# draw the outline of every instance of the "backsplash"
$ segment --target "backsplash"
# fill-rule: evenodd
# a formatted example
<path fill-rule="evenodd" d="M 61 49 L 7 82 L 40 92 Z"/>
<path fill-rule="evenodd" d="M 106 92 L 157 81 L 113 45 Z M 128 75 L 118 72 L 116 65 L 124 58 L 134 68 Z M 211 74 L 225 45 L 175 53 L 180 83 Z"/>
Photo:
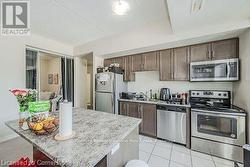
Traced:
<path fill-rule="evenodd" d="M 136 82 L 128 82 L 128 91 L 131 92 L 145 92 L 150 90 L 151 88 L 154 92 L 154 90 L 158 90 L 161 88 L 169 88 L 171 89 L 171 93 L 178 93 L 187 92 L 190 90 L 198 89 L 201 90 L 225 90 L 232 91 L 233 89 L 233 83 L 231 82 L 198 82 L 178 81 L 159 81 L 159 72 L 155 71 L 151 71 L 149 72 L 136 72 L 135 77 Z"/>

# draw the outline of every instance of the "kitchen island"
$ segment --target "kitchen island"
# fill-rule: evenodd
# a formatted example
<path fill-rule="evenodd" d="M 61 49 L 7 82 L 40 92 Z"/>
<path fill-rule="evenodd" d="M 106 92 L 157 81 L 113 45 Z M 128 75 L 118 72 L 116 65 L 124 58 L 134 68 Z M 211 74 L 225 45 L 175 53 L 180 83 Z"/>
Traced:
<path fill-rule="evenodd" d="M 59 132 L 55 132 L 49 135 L 40 136 L 35 134 L 29 130 L 23 130 L 18 127 L 18 120 L 6 122 L 6 125 L 26 140 L 33 145 L 33 160 L 41 163 L 40 166 L 54 166 L 77 167 L 121 167 L 125 165 L 127 161 L 139 158 L 139 132 L 138 127 L 141 121 L 140 119 L 133 118 L 90 110 L 86 110 L 78 108 L 73 110 L 73 130 L 76 134 L 74 138 L 64 141 L 58 141 L 54 140 L 54 136 Z M 52 161 L 53 163 L 49 165 Z"/>

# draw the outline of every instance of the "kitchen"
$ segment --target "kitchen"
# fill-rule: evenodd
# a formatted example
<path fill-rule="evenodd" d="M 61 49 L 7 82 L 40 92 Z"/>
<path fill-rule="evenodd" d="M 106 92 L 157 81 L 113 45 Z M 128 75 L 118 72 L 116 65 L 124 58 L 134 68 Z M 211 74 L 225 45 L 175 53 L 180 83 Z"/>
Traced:
<path fill-rule="evenodd" d="M 30 164 L 26 166 L 107 167 L 250 167 L 250 139 L 249 116 L 250 106 L 249 85 L 250 43 L 249 0 L 223 0 L 217 1 L 209 0 L 188 0 L 184 1 L 172 0 L 110 0 L 106 1 L 90 0 L 82 1 L 78 0 L 66 1 L 35 0 L 37 1 L 17 1 L 27 7 L 27 22 L 30 34 L 11 36 L 0 34 L 0 50 L 2 61 L 0 61 L 1 75 L 0 97 L 2 113 L 0 120 L 0 166 L 11 166 L 23 162 Z M 58 58 L 58 63 L 51 63 L 51 67 L 58 67 L 56 72 L 48 69 L 43 64 L 42 54 L 46 54 L 46 62 L 54 56 Z M 2 17 L 9 16 L 4 7 L 16 2 L 4 1 L 1 4 L 1 21 L 11 20 Z M 56 87 L 56 90 L 44 89 L 43 84 Z"/>
<path fill-rule="evenodd" d="M 169 49 L 136 54 L 120 57 L 109 58 L 104 60 L 104 67 L 97 69 L 99 72 L 96 76 L 96 110 L 106 111 L 131 117 L 141 118 L 142 122 L 139 129 L 140 134 L 181 144 L 193 150 L 219 157 L 242 163 L 243 161 L 243 145 L 246 144 L 247 138 L 246 111 L 236 106 L 232 106 L 233 100 L 233 82 L 239 81 L 240 77 L 239 42 L 239 38 L 231 38 L 222 40 Z M 156 89 L 155 82 L 161 83 L 159 81 L 165 81 L 163 85 L 173 89 L 166 88 Z M 114 97 L 105 96 L 108 92 L 114 93 Z M 188 85 L 189 91 L 182 87 L 178 86 Z M 105 105 L 98 105 L 106 99 Z M 140 80 L 138 84 L 136 79 Z M 226 153 L 222 150 L 228 150 Z M 107 89 L 110 85 L 111 89 Z M 172 89 L 176 92 L 172 93 Z M 111 88 L 114 87 L 114 92 Z M 113 78 L 110 80 L 106 78 Z"/>

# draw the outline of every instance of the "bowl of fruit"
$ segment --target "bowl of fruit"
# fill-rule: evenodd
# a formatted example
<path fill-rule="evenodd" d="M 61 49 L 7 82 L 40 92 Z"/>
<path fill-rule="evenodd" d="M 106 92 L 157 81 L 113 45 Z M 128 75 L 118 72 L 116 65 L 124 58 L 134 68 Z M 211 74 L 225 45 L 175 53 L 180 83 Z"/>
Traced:
<path fill-rule="evenodd" d="M 58 117 L 51 115 L 47 116 L 47 115 L 40 114 L 38 115 L 33 115 L 27 119 L 27 122 L 30 130 L 36 134 L 39 135 L 43 135 L 50 134 L 58 129 L 59 125 L 59 121 Z"/>

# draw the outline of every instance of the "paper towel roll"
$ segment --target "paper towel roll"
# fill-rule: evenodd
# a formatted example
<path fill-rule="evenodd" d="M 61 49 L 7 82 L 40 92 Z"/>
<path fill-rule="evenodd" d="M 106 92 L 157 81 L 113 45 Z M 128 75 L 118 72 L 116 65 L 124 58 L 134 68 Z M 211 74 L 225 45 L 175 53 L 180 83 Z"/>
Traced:
<path fill-rule="evenodd" d="M 59 120 L 59 135 L 60 137 L 64 137 L 72 135 L 72 103 L 70 102 L 63 102 L 61 103 L 60 103 Z"/>

